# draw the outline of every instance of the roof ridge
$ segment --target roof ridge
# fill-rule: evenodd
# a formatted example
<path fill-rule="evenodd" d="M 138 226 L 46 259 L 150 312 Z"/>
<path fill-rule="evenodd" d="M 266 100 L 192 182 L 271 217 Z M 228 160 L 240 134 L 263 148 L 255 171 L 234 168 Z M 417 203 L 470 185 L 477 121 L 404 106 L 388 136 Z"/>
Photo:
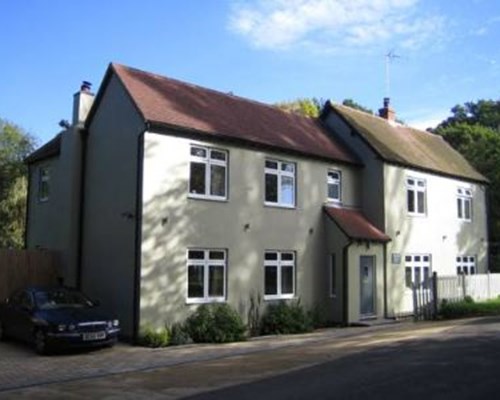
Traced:
<path fill-rule="evenodd" d="M 334 103 L 333 106 L 338 106 L 344 108 L 346 108 L 352 111 L 364 114 L 378 119 L 387 124 L 391 125 L 391 127 L 402 128 L 411 130 L 416 132 L 417 133 L 421 133 L 439 137 L 439 138 L 443 139 L 441 136 L 431 132 L 417 128 L 414 127 L 406 124 L 402 124 L 394 120 L 395 125 L 390 124 L 392 122 L 387 120 L 387 119 L 373 113 L 370 113 L 360 110 L 338 103 Z"/>
<path fill-rule="evenodd" d="M 118 66 L 118 67 L 133 71 L 158 78 L 174 82 L 186 86 L 196 89 L 214 93 L 226 97 L 231 98 L 248 103 L 252 103 L 261 106 L 269 108 L 275 111 L 283 113 L 286 115 L 291 115 L 303 119 L 313 121 L 318 121 L 319 117 L 311 117 L 287 111 L 282 109 L 275 105 L 270 104 L 238 95 L 221 91 L 196 84 L 156 73 L 147 71 L 137 68 L 118 63 L 113 62 L 110 64 L 114 67 Z"/>

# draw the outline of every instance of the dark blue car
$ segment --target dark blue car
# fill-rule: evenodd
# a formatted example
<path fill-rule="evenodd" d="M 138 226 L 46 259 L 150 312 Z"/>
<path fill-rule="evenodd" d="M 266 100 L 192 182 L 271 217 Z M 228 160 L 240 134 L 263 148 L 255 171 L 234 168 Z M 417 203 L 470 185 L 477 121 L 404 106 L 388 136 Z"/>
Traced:
<path fill-rule="evenodd" d="M 33 343 L 38 354 L 46 354 L 59 348 L 110 346 L 116 342 L 120 329 L 118 320 L 102 312 L 97 303 L 91 300 L 79 291 L 62 287 L 29 287 L 15 292 L 0 305 L 0 340 L 8 337 Z"/>

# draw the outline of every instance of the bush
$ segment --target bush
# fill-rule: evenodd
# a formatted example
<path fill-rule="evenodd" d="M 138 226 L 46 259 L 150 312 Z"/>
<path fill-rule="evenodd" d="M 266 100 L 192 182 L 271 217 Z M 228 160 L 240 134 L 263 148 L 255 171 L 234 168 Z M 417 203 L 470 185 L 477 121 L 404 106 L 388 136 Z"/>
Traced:
<path fill-rule="evenodd" d="M 187 330 L 185 326 L 179 323 L 175 323 L 170 329 L 170 345 L 182 345 L 191 342 L 191 339 Z"/>
<path fill-rule="evenodd" d="M 268 305 L 265 313 L 262 318 L 260 331 L 262 335 L 269 334 L 289 334 L 310 332 L 313 328 L 311 317 L 304 310 L 299 301 L 290 303 L 284 302 Z"/>
<path fill-rule="evenodd" d="M 170 342 L 170 333 L 167 328 L 163 328 L 160 330 L 155 330 L 150 327 L 145 327 L 142 331 L 139 338 L 139 344 L 146 347 L 150 347 L 155 348 L 168 346 Z"/>
<path fill-rule="evenodd" d="M 204 304 L 199 307 L 196 312 L 189 317 L 186 321 L 185 327 L 187 332 L 194 342 L 201 343 L 224 343 L 228 342 L 241 341 L 245 339 L 245 327 L 238 313 L 226 304 Z"/>
<path fill-rule="evenodd" d="M 479 316 L 500 315 L 500 299 L 496 299 L 480 302 L 476 302 L 470 297 L 458 302 L 454 302 L 444 301 L 441 303 L 440 312 L 441 317 L 448 319 L 458 318 Z"/>

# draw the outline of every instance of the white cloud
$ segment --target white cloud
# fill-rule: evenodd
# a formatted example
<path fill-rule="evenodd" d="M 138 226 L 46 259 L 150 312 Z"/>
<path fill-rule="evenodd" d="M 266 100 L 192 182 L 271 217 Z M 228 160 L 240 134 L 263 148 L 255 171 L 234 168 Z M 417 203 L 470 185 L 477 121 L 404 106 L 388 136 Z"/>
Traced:
<path fill-rule="evenodd" d="M 256 0 L 251 3 L 237 3 L 233 6 L 229 21 L 229 28 L 249 41 L 252 46 L 262 49 L 275 50 L 282 50 L 294 47 L 309 47 L 313 42 L 316 49 L 322 48 L 326 51 L 347 49 L 351 48 L 392 47 L 418 48 L 439 36 L 444 24 L 444 18 L 437 16 L 428 16 L 418 15 L 417 0 Z"/>

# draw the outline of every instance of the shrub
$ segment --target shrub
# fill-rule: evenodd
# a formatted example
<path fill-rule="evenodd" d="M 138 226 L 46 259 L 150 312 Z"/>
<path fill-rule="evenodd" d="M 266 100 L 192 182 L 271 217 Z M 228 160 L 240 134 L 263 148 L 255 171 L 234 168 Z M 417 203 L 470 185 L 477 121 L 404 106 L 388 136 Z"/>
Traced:
<path fill-rule="evenodd" d="M 156 330 L 148 326 L 143 328 L 139 338 L 139 344 L 146 347 L 150 347 L 155 348 L 168 346 L 170 342 L 170 334 L 168 328 L 163 328 L 159 330 Z"/>
<path fill-rule="evenodd" d="M 260 318 L 262 298 L 261 294 L 259 292 L 256 296 L 253 292 L 250 296 L 250 304 L 247 317 L 248 317 L 248 328 L 250 336 L 257 336 L 260 332 L 260 325 L 261 321 Z"/>
<path fill-rule="evenodd" d="M 177 323 L 172 325 L 170 329 L 170 345 L 182 345 L 191 342 L 191 339 L 187 330 L 185 326 L 179 323 Z"/>
<path fill-rule="evenodd" d="M 328 317 L 328 313 L 324 306 L 319 305 L 315 305 L 312 310 L 308 311 L 308 315 L 311 321 L 312 327 L 315 329 L 328 327 L 333 325 L 332 322 Z"/>
<path fill-rule="evenodd" d="M 186 330 L 194 342 L 203 343 L 221 343 L 245 340 L 245 327 L 238 313 L 226 304 L 204 304 L 199 307 L 196 312 L 187 319 L 185 324 Z"/>
<path fill-rule="evenodd" d="M 290 303 L 284 302 L 268 305 L 265 313 L 262 318 L 261 325 L 261 334 L 289 334 L 310 332 L 313 328 L 311 318 L 304 310 L 299 301 Z"/>
<path fill-rule="evenodd" d="M 465 298 L 464 300 L 457 302 L 444 301 L 441 303 L 440 312 L 441 317 L 447 319 L 469 317 L 495 315 L 500 315 L 500 299 L 494 299 L 481 302 L 474 302 L 472 298 Z"/>

